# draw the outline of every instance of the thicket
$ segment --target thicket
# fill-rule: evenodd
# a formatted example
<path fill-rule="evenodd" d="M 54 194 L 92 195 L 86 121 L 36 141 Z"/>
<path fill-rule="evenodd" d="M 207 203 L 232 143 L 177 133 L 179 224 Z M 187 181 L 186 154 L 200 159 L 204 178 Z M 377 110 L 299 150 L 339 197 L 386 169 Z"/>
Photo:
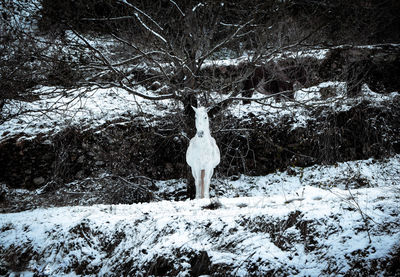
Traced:
<path fill-rule="evenodd" d="M 331 50 L 324 62 L 311 59 L 285 60 L 286 64 L 272 64 L 265 62 L 269 50 L 277 52 L 301 41 L 301 46 L 310 48 L 336 45 L 399 42 L 400 19 L 395 11 L 399 10 L 399 2 L 366 0 L 347 1 L 341 0 L 244 1 L 219 2 L 213 1 L 163 1 L 62 0 L 42 0 L 38 23 L 41 34 L 26 32 L 5 20 L 0 22 L 2 30 L 0 53 L 1 57 L 0 110 L 6 100 L 20 98 L 23 93 L 38 84 L 68 88 L 96 84 L 100 87 L 109 87 L 116 84 L 128 90 L 138 83 L 159 92 L 159 96 L 181 101 L 185 108 L 185 115 L 173 115 L 179 130 L 164 135 L 172 139 L 183 131 L 190 136 L 194 130 L 193 121 L 187 111 L 191 111 L 190 105 L 208 101 L 207 92 L 231 93 L 232 99 L 243 95 L 243 89 L 253 89 L 262 82 L 266 82 L 264 90 L 275 87 L 273 93 L 288 89 L 292 97 L 296 80 L 306 87 L 325 81 L 346 81 L 353 96 L 359 93 L 362 84 L 367 83 L 376 92 L 390 92 L 399 88 L 397 75 L 400 70 L 400 61 L 397 48 L 391 45 L 388 49 L 380 48 L 378 52 L 349 46 Z M 389 152 L 398 152 L 398 144 L 381 140 L 390 132 L 398 132 L 398 126 L 391 126 L 387 131 L 365 123 L 363 109 L 342 120 L 336 120 L 338 114 L 325 119 L 327 135 L 319 136 L 305 132 L 287 136 L 292 130 L 268 127 L 255 124 L 247 127 L 252 130 L 251 134 L 232 136 L 228 132 L 215 135 L 225 156 L 220 168 L 222 174 L 230 175 L 240 173 L 261 174 L 292 165 L 305 166 L 315 163 L 362 158 L 373 156 L 379 157 Z M 61 156 L 44 146 L 43 150 L 54 154 L 41 156 L 44 166 L 43 177 L 57 179 L 60 174 L 66 180 L 90 175 L 94 166 L 109 167 L 104 161 L 118 159 L 123 155 L 100 157 L 95 161 L 79 152 L 69 159 L 57 160 Z M 181 178 L 186 167 L 182 152 L 187 144 L 168 141 L 169 150 L 157 154 L 159 164 L 146 164 L 146 168 L 156 172 L 143 172 L 143 167 L 134 172 L 157 178 Z M 249 48 L 261 57 L 252 63 L 242 64 L 236 68 L 224 67 L 202 67 L 196 57 L 200 55 L 204 59 L 219 55 L 234 56 Z M 89 43 L 101 38 L 103 34 L 115 35 L 108 50 L 112 55 L 104 57 L 101 48 L 94 48 Z M 11 183 L 33 186 L 33 176 L 28 173 L 20 174 L 10 169 L 8 178 Z M 11 162 L 4 159 L 12 168 L 23 168 L 13 162 L 24 161 L 33 168 L 42 163 L 25 154 Z M 3 152 L 14 156 L 23 151 L 11 140 L 3 144 Z M 13 1 L 6 0 L 2 17 L 10 19 L 17 11 Z M 116 161 L 117 168 L 133 171 L 129 166 L 132 160 Z M 144 27 L 146 26 L 162 33 L 165 43 Z M 136 65 L 145 60 L 150 70 L 142 70 Z M 115 65 L 127 62 L 127 69 L 107 64 L 110 59 Z M 58 147 L 71 154 L 80 144 L 68 148 Z M 306 136 L 315 138 L 306 145 L 302 138 Z M 67 32 L 75 32 L 75 40 L 70 40 Z M 147 136 L 144 140 L 148 149 L 159 149 L 149 145 Z M 155 133 L 153 129 L 139 134 L 144 136 Z M 292 158 L 300 153 L 304 157 L 293 162 Z M 216 110 L 217 120 L 212 121 L 218 124 L 218 117 L 226 116 Z M 170 163 L 169 172 L 162 172 L 166 163 Z M 165 67 L 158 71 L 160 63 L 176 66 Z M 90 162 L 84 163 L 76 161 L 81 156 Z M 225 44 L 214 51 L 213 47 L 221 42 Z M 385 115 L 391 123 L 390 110 Z M 263 72 L 261 78 L 257 77 L 257 70 Z M 244 128 L 238 123 L 232 129 Z M 120 154 L 121 145 L 114 145 Z M 165 87 L 167 91 L 161 93 L 160 87 Z M 132 151 L 132 159 L 139 155 Z M 106 154 L 112 146 L 106 145 Z M 115 172 L 124 176 L 128 172 Z M 347 127 L 350 121 L 355 126 Z M 132 144 L 127 149 L 136 149 Z"/>
<path fill-rule="evenodd" d="M 400 18 L 397 11 L 400 10 L 400 2 L 395 0 L 384 1 L 376 0 L 357 0 L 353 1 L 339 0 L 323 0 L 319 1 L 305 0 L 289 0 L 285 1 L 271 0 L 266 1 L 258 0 L 249 2 L 250 1 L 203 1 L 207 7 L 202 9 L 202 19 L 206 21 L 213 18 L 212 14 L 219 13 L 220 22 L 215 23 L 235 24 L 248 20 L 250 15 L 254 20 L 252 25 L 263 30 L 268 37 L 271 44 L 279 42 L 286 43 L 291 41 L 301 33 L 319 26 L 317 40 L 311 41 L 321 45 L 386 43 L 400 41 Z M 138 12 L 134 7 L 144 11 L 162 27 L 175 33 L 177 38 L 188 27 L 179 20 L 181 12 L 186 13 L 199 3 L 193 0 L 179 1 L 179 8 L 169 0 L 151 1 L 128 0 L 134 6 L 124 5 L 119 1 L 111 0 L 42 0 L 40 27 L 43 31 L 61 32 L 73 28 L 80 31 L 94 31 L 103 33 L 114 32 L 124 32 L 135 33 L 140 36 L 140 27 L 134 14 Z M 248 47 L 255 47 L 259 41 L 254 33 L 250 32 L 244 38 Z"/>

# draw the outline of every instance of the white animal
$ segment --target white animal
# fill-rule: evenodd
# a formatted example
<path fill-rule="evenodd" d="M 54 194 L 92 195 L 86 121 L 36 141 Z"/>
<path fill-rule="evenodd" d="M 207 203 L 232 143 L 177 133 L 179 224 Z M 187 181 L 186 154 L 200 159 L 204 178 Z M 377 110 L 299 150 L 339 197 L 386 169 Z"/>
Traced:
<path fill-rule="evenodd" d="M 192 174 L 195 180 L 196 192 L 196 199 L 203 198 L 209 198 L 209 188 L 214 169 L 220 162 L 220 152 L 215 140 L 210 134 L 208 114 L 205 107 L 193 108 L 194 109 L 196 118 L 195 121 L 197 132 L 195 136 L 190 141 L 186 156 L 186 160 L 192 171 Z"/>

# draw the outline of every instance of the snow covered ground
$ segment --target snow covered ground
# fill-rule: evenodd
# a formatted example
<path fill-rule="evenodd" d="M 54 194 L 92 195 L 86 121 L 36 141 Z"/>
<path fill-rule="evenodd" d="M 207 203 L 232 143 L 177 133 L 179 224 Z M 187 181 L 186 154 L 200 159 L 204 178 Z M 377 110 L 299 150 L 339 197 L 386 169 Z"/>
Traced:
<path fill-rule="evenodd" d="M 331 166 L 316 165 L 309 168 L 290 168 L 286 171 L 258 177 L 241 176 L 233 179 L 214 179 L 211 192 L 212 200 L 182 200 L 186 184 L 181 180 L 158 181 L 155 185 L 159 189 L 153 194 L 164 201 L 130 205 L 104 205 L 45 208 L 0 215 L 0 275 L 23 272 L 24 276 L 41 275 L 143 276 L 150 275 L 172 275 L 183 276 L 200 274 L 244 276 L 289 276 L 391 275 L 392 260 L 400 255 L 400 155 L 382 161 L 370 160 L 341 163 Z M 0 142 L 16 134 L 28 139 L 40 134 L 53 134 L 70 125 L 78 125 L 84 128 L 93 128 L 115 121 L 131 121 L 133 117 L 162 117 L 172 110 L 182 109 L 178 104 L 169 100 L 153 102 L 136 97 L 120 89 L 80 89 L 72 91 L 62 91 L 49 87 L 42 87 L 37 90 L 39 100 L 28 102 L 13 100 L 6 103 L 2 111 L 11 117 L 0 125 Z M 390 102 L 399 93 L 377 94 L 364 85 L 362 95 L 351 99 L 344 97 L 345 83 L 327 82 L 314 87 L 298 90 L 291 101 L 279 101 L 273 98 L 264 99 L 262 104 L 254 102 L 250 105 L 233 105 L 227 109 L 233 115 L 244 120 L 249 113 L 276 125 L 285 116 L 293 117 L 292 128 L 304 127 L 312 118 L 313 105 L 342 112 L 365 100 L 375 107 Z M 327 88 L 337 94 L 325 99 L 321 90 Z M 10 192 L 31 196 L 35 194 L 40 197 L 40 192 L 17 191 Z M 138 86 L 142 93 L 152 93 L 143 87 Z M 65 185 L 67 191 L 75 183 Z M 254 98 L 266 96 L 254 94 Z M 214 95 L 222 99 L 226 96 Z"/>
<path fill-rule="evenodd" d="M 315 120 L 312 115 L 316 107 L 323 107 L 326 111 L 335 112 L 346 111 L 364 101 L 369 101 L 371 106 L 382 107 L 387 103 L 399 95 L 399 92 L 393 92 L 389 94 L 380 94 L 373 91 L 366 85 L 364 84 L 360 95 L 352 98 L 346 96 L 346 91 L 347 87 L 345 82 L 323 82 L 316 86 L 300 89 L 294 92 L 294 100 L 278 101 L 274 98 L 265 99 L 265 95 L 256 92 L 252 98 L 258 98 L 263 100 L 259 102 L 254 102 L 250 105 L 243 105 L 239 104 L 230 106 L 229 110 L 234 116 L 241 118 L 250 113 L 261 119 L 267 120 L 270 124 L 277 125 L 283 118 L 288 117 L 292 120 L 291 124 L 293 129 L 307 126 L 308 121 Z M 333 94 L 328 97 L 324 96 L 323 90 L 328 90 Z"/>
<path fill-rule="evenodd" d="M 395 269 L 400 256 L 400 155 L 384 160 L 367 160 L 346 162 L 328 166 L 318 165 L 307 168 L 290 168 L 285 171 L 258 177 L 240 176 L 228 179 L 213 178 L 211 200 L 183 200 L 184 180 L 156 181 L 154 195 L 162 201 L 129 205 L 91 205 L 89 200 L 86 205 L 51 208 L 41 208 L 15 213 L 0 213 L 0 276 L 11 276 L 137 276 L 160 275 L 183 276 L 204 274 L 219 276 L 380 276 L 400 275 Z M 82 88 L 75 90 L 61 90 L 51 87 L 37 87 L 38 100 L 30 102 L 13 99 L 5 103 L 1 114 L 7 119 L 0 125 L 0 142 L 16 135 L 23 139 L 30 139 L 40 134 L 52 135 L 71 125 L 92 128 L 115 121 L 131 121 L 133 117 L 163 117 L 168 113 L 183 108 L 173 101 L 146 101 L 117 88 L 109 89 Z M 298 90 L 291 101 L 278 101 L 272 97 L 247 105 L 233 105 L 227 109 L 234 116 L 243 119 L 250 113 L 273 124 L 288 116 L 293 119 L 292 129 L 305 126 L 312 119 L 311 112 L 314 105 L 336 111 L 346 110 L 365 100 L 371 105 L 384 106 L 399 93 L 377 94 L 364 85 L 361 95 L 354 98 L 345 98 L 346 84 L 339 82 L 326 82 L 313 87 Z M 7 1 L 16 4 L 9 25 L 29 33 L 37 30 L 34 14 L 41 5 L 36 1 Z M 325 58 L 328 50 L 316 49 L 305 51 L 287 51 L 270 59 L 281 59 L 303 57 Z M 205 61 L 204 66 L 237 65 L 246 60 L 251 60 L 251 53 L 242 57 Z M 25 197 L 49 197 L 40 191 L 15 190 L 7 188 L 7 192 Z M 139 85 L 134 88 L 145 94 L 154 93 Z M 76 191 L 73 181 L 62 189 Z M 72 32 L 66 32 L 67 39 L 78 40 Z M 110 47 L 105 40 L 88 41 Z M 336 95 L 323 96 L 322 90 L 327 89 Z M 0 9 L 5 10 L 6 2 L 0 2 Z M 255 98 L 265 98 L 265 95 L 255 94 Z M 227 95 L 214 95 L 221 100 Z M 4 200 L 4 196 L 0 190 L 0 199 Z"/>
<path fill-rule="evenodd" d="M 173 100 L 167 100 L 151 101 L 135 96 L 120 88 L 103 89 L 95 88 L 83 88 L 67 91 L 51 87 L 41 87 L 36 90 L 39 99 L 31 102 L 16 100 L 10 100 L 3 106 L 3 115 L 7 120 L 0 125 L 0 142 L 18 134 L 23 134 L 22 138 L 29 139 L 41 134 L 54 134 L 71 125 L 78 126 L 82 128 L 95 128 L 113 120 L 123 120 L 130 121 L 134 117 L 157 117 L 161 118 L 172 111 L 182 110 L 182 105 Z M 289 116 L 292 120 L 292 128 L 305 127 L 308 120 L 313 120 L 312 113 L 316 106 L 325 107 L 329 110 L 336 111 L 347 110 L 365 100 L 369 101 L 376 106 L 382 105 L 399 95 L 398 91 L 390 94 L 379 94 L 372 91 L 366 86 L 363 87 L 363 92 L 360 96 L 353 98 L 344 97 L 346 86 L 344 82 L 325 82 L 316 86 L 301 89 L 295 92 L 294 100 L 280 101 L 272 97 L 247 105 L 243 105 L 239 102 L 229 107 L 227 111 L 238 118 L 244 118 L 250 113 L 275 125 L 279 123 L 282 118 Z M 337 94 L 326 99 L 322 96 L 320 91 L 324 88 L 328 88 Z M 138 85 L 135 89 L 141 93 L 151 95 L 152 91 Z M 221 101 L 227 96 L 214 94 L 215 101 Z M 263 94 L 255 93 L 254 98 L 266 98 Z"/>
<path fill-rule="evenodd" d="M 0 141 L 12 136 L 23 133 L 25 139 L 29 139 L 41 133 L 48 134 L 54 134 L 69 126 L 80 126 L 84 128 L 95 128 L 107 122 L 111 122 L 116 119 L 123 120 L 131 120 L 134 115 L 146 114 L 156 116 L 161 116 L 168 112 L 175 104 L 171 101 L 164 100 L 160 101 L 148 101 L 133 95 L 124 90 L 116 88 L 111 89 L 83 88 L 69 91 L 59 90 L 53 87 L 41 87 L 35 92 L 40 99 L 30 102 L 15 100 L 10 101 L 3 107 L 3 116 L 10 118 L 0 125 Z M 137 89 L 147 93 L 143 87 L 139 86 Z"/>
<path fill-rule="evenodd" d="M 359 276 L 390 276 L 391 261 L 399 254 L 400 224 L 400 155 L 388 159 L 379 161 L 373 159 L 341 163 L 330 166 L 315 166 L 308 168 L 292 168 L 285 171 L 259 177 L 242 176 L 238 179 L 214 181 L 213 192 L 220 197 L 209 200 L 164 201 L 129 205 L 102 205 L 66 207 L 34 210 L 0 215 L 0 273 L 24 271 L 24 277 L 35 274 L 53 276 L 57 275 L 126 276 L 166 275 L 187 276 L 191 274 L 208 274 L 219 276 L 341 276 L 352 274 Z M 164 181 L 157 183 L 159 196 L 166 195 L 184 183 L 177 181 Z"/>

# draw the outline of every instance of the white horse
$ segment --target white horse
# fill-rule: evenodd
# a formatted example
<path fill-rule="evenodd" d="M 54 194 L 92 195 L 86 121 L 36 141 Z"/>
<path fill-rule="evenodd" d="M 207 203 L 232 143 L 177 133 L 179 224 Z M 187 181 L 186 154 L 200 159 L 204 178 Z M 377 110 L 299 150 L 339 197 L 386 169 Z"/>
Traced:
<path fill-rule="evenodd" d="M 196 199 L 201 198 L 209 198 L 209 188 L 214 169 L 220 162 L 220 152 L 215 140 L 210 133 L 208 116 L 206 108 L 202 107 L 197 108 L 191 107 L 194 109 L 196 117 L 195 121 L 197 132 L 195 136 L 190 141 L 186 156 L 186 160 L 192 171 L 192 174 L 195 180 L 196 192 Z"/>

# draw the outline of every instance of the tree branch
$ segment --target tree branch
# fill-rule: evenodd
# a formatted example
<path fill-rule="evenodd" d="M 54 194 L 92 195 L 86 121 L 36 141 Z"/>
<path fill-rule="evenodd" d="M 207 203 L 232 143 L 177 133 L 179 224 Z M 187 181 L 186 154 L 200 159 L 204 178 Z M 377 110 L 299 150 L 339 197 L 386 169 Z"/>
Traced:
<path fill-rule="evenodd" d="M 185 14 L 180 8 L 175 1 L 171 0 L 169 1 L 172 3 L 173 3 L 182 15 L 184 18 L 185 16 Z"/>
<path fill-rule="evenodd" d="M 142 14 L 146 17 L 161 30 L 163 30 L 163 28 L 154 20 L 147 14 L 132 4 L 125 0 L 119 0 L 119 2 L 123 2 L 121 3 L 125 4 L 134 9 L 138 12 Z"/>
<path fill-rule="evenodd" d="M 156 37 L 162 41 L 166 44 L 167 44 L 167 40 L 162 36 L 160 34 L 153 30 L 144 23 L 144 21 L 142 21 L 138 13 L 135 13 L 135 15 L 140 23 L 141 23 L 142 26 Z"/>
<path fill-rule="evenodd" d="M 104 56 L 102 52 L 93 46 L 83 37 L 79 34 L 77 32 L 73 31 L 75 35 L 77 35 L 91 50 L 96 52 L 100 57 L 100 58 L 107 66 L 110 70 L 119 75 L 123 77 L 121 81 L 118 82 L 120 83 L 109 82 L 109 84 L 111 84 L 115 86 L 116 87 L 120 87 L 133 94 L 149 100 L 162 100 L 166 99 L 177 98 L 176 94 L 174 93 L 163 95 L 157 96 L 147 95 L 139 92 L 127 86 L 123 81 L 125 79 L 127 80 L 125 75 L 124 75 L 115 68 L 108 59 Z M 145 55 L 144 51 L 142 54 Z"/>
<path fill-rule="evenodd" d="M 225 39 L 221 42 L 216 45 L 210 50 L 205 54 L 199 58 L 198 66 L 200 69 L 200 67 L 204 60 L 212 54 L 217 50 L 222 47 L 233 39 L 235 38 L 235 37 L 241 30 L 255 20 L 253 19 L 250 20 L 244 24 L 239 26 L 233 34 Z"/>

